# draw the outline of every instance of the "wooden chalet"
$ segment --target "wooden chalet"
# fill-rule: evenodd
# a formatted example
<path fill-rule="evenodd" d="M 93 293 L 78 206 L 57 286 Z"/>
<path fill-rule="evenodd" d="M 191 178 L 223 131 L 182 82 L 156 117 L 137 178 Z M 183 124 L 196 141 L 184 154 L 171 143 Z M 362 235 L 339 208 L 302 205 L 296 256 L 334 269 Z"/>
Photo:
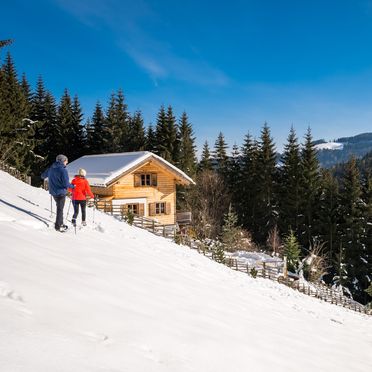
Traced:
<path fill-rule="evenodd" d="M 91 186 L 92 191 L 99 199 L 98 206 L 107 212 L 120 210 L 122 215 L 127 215 L 130 210 L 135 216 L 148 217 L 163 225 L 171 225 L 177 223 L 176 202 L 176 185 L 187 185 L 194 184 L 193 180 L 182 171 L 164 159 L 150 152 L 143 151 L 136 152 L 90 155 L 84 156 L 68 164 L 67 169 L 71 180 L 81 167 L 87 171 L 87 178 Z M 179 214 L 179 218 L 187 219 L 187 214 Z"/>

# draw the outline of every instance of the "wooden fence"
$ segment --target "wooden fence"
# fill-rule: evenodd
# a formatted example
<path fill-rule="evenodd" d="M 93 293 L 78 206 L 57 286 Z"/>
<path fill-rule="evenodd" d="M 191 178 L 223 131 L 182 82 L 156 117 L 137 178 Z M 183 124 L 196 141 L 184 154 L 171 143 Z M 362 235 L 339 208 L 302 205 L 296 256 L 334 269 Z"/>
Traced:
<path fill-rule="evenodd" d="M 367 307 L 351 299 L 339 292 L 325 285 L 311 283 L 295 280 L 289 276 L 285 277 L 283 271 L 283 264 L 272 262 L 261 262 L 254 265 L 247 264 L 245 260 L 240 258 L 225 257 L 221 262 L 220 257 L 197 241 L 185 235 L 181 235 L 178 242 L 191 248 L 197 251 L 210 259 L 218 262 L 224 264 L 234 270 L 242 272 L 250 276 L 263 278 L 272 280 L 287 286 L 302 293 L 329 303 L 344 307 L 365 314 L 372 315 L 372 310 L 367 309 Z M 177 230 L 175 225 L 161 225 L 154 220 L 146 217 L 135 216 L 133 219 L 133 225 L 147 230 L 157 235 L 170 239 L 175 239 Z M 126 215 L 123 215 L 122 207 L 113 205 L 109 202 L 100 201 L 96 203 L 96 208 L 124 220 L 128 219 Z"/>
<path fill-rule="evenodd" d="M 260 262 L 254 265 L 248 265 L 244 259 L 239 258 L 225 257 L 221 263 L 220 257 L 211 250 L 206 248 L 202 245 L 195 241 L 187 237 L 183 237 L 182 244 L 186 245 L 211 259 L 220 263 L 224 264 L 234 270 L 242 272 L 253 277 L 259 277 L 272 280 L 287 286 L 302 293 L 329 303 L 344 307 L 365 314 L 372 315 L 372 310 L 344 295 L 340 292 L 330 287 L 323 284 L 317 284 L 295 280 L 289 276 L 285 277 L 283 271 L 283 265 L 281 264 L 269 262 Z"/>
<path fill-rule="evenodd" d="M 14 167 L 11 166 L 2 161 L 0 161 L 0 170 L 4 171 L 8 173 L 18 179 L 28 184 L 31 184 L 31 177 L 24 173 L 22 173 Z"/>
<path fill-rule="evenodd" d="M 163 225 L 158 222 L 154 219 L 149 218 L 141 216 L 133 215 L 133 221 L 131 221 L 131 224 L 137 227 L 145 229 L 155 234 L 155 235 L 162 236 L 169 239 L 174 239 L 176 231 L 176 225 L 172 224 L 168 225 Z M 95 205 L 97 209 L 109 214 L 123 221 L 129 222 L 129 218 L 128 215 L 120 205 L 114 205 L 109 201 L 96 201 Z"/>

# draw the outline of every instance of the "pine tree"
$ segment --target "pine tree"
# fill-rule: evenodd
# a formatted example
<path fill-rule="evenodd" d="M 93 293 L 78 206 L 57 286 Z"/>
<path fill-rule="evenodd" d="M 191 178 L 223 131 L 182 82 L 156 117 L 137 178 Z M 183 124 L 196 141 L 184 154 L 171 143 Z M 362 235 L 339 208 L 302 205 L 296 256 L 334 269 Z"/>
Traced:
<path fill-rule="evenodd" d="M 110 100 L 106 118 L 107 122 L 106 125 L 109 135 L 107 143 L 108 149 L 104 152 L 111 152 L 115 153 L 120 152 L 124 152 L 128 151 L 129 127 L 129 115 L 127 110 L 127 106 L 125 102 L 125 98 L 122 90 L 119 90 L 117 94 L 112 94 Z"/>
<path fill-rule="evenodd" d="M 58 108 L 54 96 L 48 91 L 45 96 L 44 105 L 44 117 L 42 127 L 41 135 L 42 141 L 38 149 L 40 153 L 45 159 L 43 165 L 45 167 L 55 161 L 56 156 L 58 153 L 55 147 L 56 139 L 61 137 L 61 132 L 60 128 L 58 124 L 57 114 Z"/>
<path fill-rule="evenodd" d="M 167 116 L 164 106 L 161 106 L 157 115 L 157 121 L 155 131 L 156 134 L 155 153 L 160 156 L 166 160 L 171 161 L 172 157 L 171 151 L 169 147 L 169 140 L 170 136 L 168 123 Z"/>
<path fill-rule="evenodd" d="M 256 214 L 257 204 L 258 186 L 256 181 L 257 179 L 258 147 L 257 143 L 252 138 L 249 132 L 245 137 L 244 143 L 241 150 L 241 173 L 238 179 L 239 185 L 239 195 L 241 199 L 236 205 L 239 218 L 243 226 L 244 227 L 252 232 L 256 231 Z"/>
<path fill-rule="evenodd" d="M 129 118 L 129 122 L 128 145 L 128 151 L 142 151 L 145 149 L 146 141 L 145 134 L 144 123 L 141 111 L 136 111 L 133 116 Z"/>
<path fill-rule="evenodd" d="M 291 228 L 297 235 L 299 232 L 299 214 L 301 197 L 300 193 L 301 171 L 301 163 L 299 145 L 294 128 L 292 126 L 287 140 L 282 157 L 282 166 L 280 170 L 279 198 L 280 217 L 279 222 L 280 230 L 286 235 Z"/>
<path fill-rule="evenodd" d="M 65 89 L 58 108 L 57 119 L 58 130 L 57 135 L 55 139 L 55 144 L 54 149 L 57 154 L 61 153 L 66 155 L 71 158 L 70 153 L 72 153 L 72 147 L 74 132 L 74 114 L 72 106 L 72 102 L 71 98 L 67 89 Z"/>
<path fill-rule="evenodd" d="M 32 96 L 30 84 L 28 82 L 25 73 L 22 74 L 21 87 L 22 91 L 24 96 L 26 100 L 26 115 L 29 119 L 32 109 Z"/>
<path fill-rule="evenodd" d="M 156 153 L 156 134 L 153 128 L 152 124 L 150 124 L 147 129 L 146 134 L 145 150 Z"/>
<path fill-rule="evenodd" d="M 360 301 L 365 301 L 366 297 L 364 290 L 368 287 L 369 283 L 368 276 L 370 274 L 367 248 L 364 243 L 366 238 L 367 216 L 366 205 L 362 199 L 362 192 L 359 172 L 356 166 L 356 161 L 353 157 L 347 164 L 346 171 L 342 178 L 342 185 L 340 194 L 341 206 L 341 211 L 340 232 L 342 244 L 345 250 L 345 259 L 347 267 L 348 277 L 347 286 L 355 298 Z"/>
<path fill-rule="evenodd" d="M 208 170 L 212 170 L 212 165 L 211 156 L 208 143 L 209 142 L 205 141 L 202 152 L 201 159 L 198 165 L 198 172 L 202 172 Z"/>
<path fill-rule="evenodd" d="M 319 218 L 319 226 L 320 240 L 324 242 L 329 259 L 330 262 L 333 262 L 335 258 L 336 248 L 339 245 L 337 229 L 339 217 L 339 191 L 337 179 L 333 177 L 329 170 L 323 170 L 322 175 L 322 182 L 320 199 Z"/>
<path fill-rule="evenodd" d="M 161 106 L 157 116 L 156 133 L 156 143 L 155 150 L 157 154 L 166 160 L 174 164 L 177 164 L 179 156 L 179 139 L 177 134 L 178 130 L 175 117 L 174 118 L 173 110 L 171 106 L 168 107 L 167 111 L 165 111 L 164 106 Z"/>
<path fill-rule="evenodd" d="M 179 151 L 180 155 L 179 158 L 178 167 L 186 173 L 192 177 L 196 174 L 196 162 L 197 161 L 195 152 L 196 150 L 194 133 L 193 132 L 192 126 L 189 122 L 186 112 L 183 112 L 179 124 L 179 138 L 180 136 Z"/>
<path fill-rule="evenodd" d="M 225 140 L 224 136 L 222 132 L 220 132 L 215 142 L 214 150 L 213 154 L 214 160 L 216 164 L 216 169 L 219 174 L 227 180 L 228 166 L 228 161 L 227 150 L 228 146 Z"/>
<path fill-rule="evenodd" d="M 92 123 L 91 125 L 93 129 L 91 133 L 90 138 L 88 145 L 90 153 L 95 154 L 99 154 L 106 153 L 109 147 L 107 144 L 108 138 L 111 137 L 106 126 L 107 121 L 106 120 L 101 104 L 97 101 L 95 108 L 92 119 Z"/>
<path fill-rule="evenodd" d="M 10 54 L 8 52 L 5 62 L 0 71 L 0 160 L 5 161 L 9 164 L 14 166 L 21 171 L 28 171 L 28 164 L 26 164 L 26 158 L 33 155 L 34 143 L 33 137 L 35 132 L 35 123 L 28 118 L 28 103 L 23 91 L 22 87 L 18 81 L 16 69 Z"/>
<path fill-rule="evenodd" d="M 316 214 L 319 207 L 318 203 L 320 195 L 320 184 L 319 163 L 317 159 L 315 146 L 314 146 L 310 129 L 309 127 L 305 137 L 305 143 L 301 153 L 301 165 L 302 173 L 300 189 L 301 200 L 300 209 L 301 218 L 299 221 L 300 234 L 299 236 L 300 242 L 304 248 L 309 247 L 313 237 L 315 236 L 317 232 L 315 228 L 317 216 Z"/>
<path fill-rule="evenodd" d="M 178 133 L 178 126 L 176 122 L 176 119 L 173 113 L 173 110 L 171 106 L 168 106 L 166 117 L 168 128 L 169 137 L 168 142 L 169 151 L 171 155 L 171 157 L 170 162 L 176 165 L 178 165 L 180 155 L 179 152 L 179 143 L 180 141 Z"/>
<path fill-rule="evenodd" d="M 256 199 L 256 211 L 255 209 L 257 228 L 255 232 L 257 241 L 263 243 L 266 241 L 269 232 L 276 224 L 276 204 L 274 191 L 276 183 L 276 159 L 275 146 L 271 137 L 268 125 L 266 122 L 261 132 L 261 136 L 259 145 L 257 163 L 258 170 L 256 180 L 258 189 Z"/>
<path fill-rule="evenodd" d="M 76 159 L 83 155 L 84 155 L 86 144 L 84 136 L 84 128 L 82 123 L 83 119 L 83 115 L 81 106 L 77 95 L 75 95 L 72 105 L 73 120 L 72 131 L 70 139 L 70 157 L 71 161 Z"/>
<path fill-rule="evenodd" d="M 225 249 L 228 251 L 238 250 L 240 245 L 241 235 L 241 230 L 238 224 L 238 218 L 230 203 L 228 211 L 225 215 L 222 230 L 221 239 Z"/>
<path fill-rule="evenodd" d="M 290 228 L 289 234 L 285 237 L 284 242 L 284 255 L 287 259 L 288 270 L 294 272 L 296 272 L 298 268 L 300 255 L 301 252 L 299 243 L 293 231 Z"/>

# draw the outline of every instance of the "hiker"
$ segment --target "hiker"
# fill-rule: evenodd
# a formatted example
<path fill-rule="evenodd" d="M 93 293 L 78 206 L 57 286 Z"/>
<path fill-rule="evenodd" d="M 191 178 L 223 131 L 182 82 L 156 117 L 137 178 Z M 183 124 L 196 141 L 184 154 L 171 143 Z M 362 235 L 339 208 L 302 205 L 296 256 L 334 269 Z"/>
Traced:
<path fill-rule="evenodd" d="M 65 232 L 69 227 L 63 223 L 63 211 L 65 203 L 65 200 L 68 188 L 73 189 L 75 186 L 69 183 L 69 179 L 67 171 L 66 166 L 68 162 L 68 158 L 64 155 L 61 154 L 56 157 L 56 162 L 52 164 L 52 166 L 42 173 L 41 178 L 44 179 L 48 178 L 48 186 L 50 195 L 53 196 L 56 203 L 56 209 L 57 211 L 56 216 L 55 227 L 56 231 Z"/>
<path fill-rule="evenodd" d="M 75 176 L 71 183 L 75 186 L 73 190 L 68 190 L 72 192 L 72 201 L 74 209 L 74 213 L 72 219 L 72 224 L 76 227 L 76 221 L 79 211 L 79 205 L 82 213 L 82 225 L 86 227 L 86 212 L 87 196 L 94 199 L 94 195 L 91 190 L 88 180 L 86 178 L 86 170 L 81 168 Z"/>

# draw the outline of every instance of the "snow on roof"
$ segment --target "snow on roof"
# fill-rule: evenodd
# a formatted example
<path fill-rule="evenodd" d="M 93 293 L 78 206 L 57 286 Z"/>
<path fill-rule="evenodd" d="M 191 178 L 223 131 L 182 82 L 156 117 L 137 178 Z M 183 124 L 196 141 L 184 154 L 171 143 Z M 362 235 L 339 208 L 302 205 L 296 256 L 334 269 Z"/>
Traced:
<path fill-rule="evenodd" d="M 168 167 L 181 178 L 185 179 L 194 185 L 194 181 L 182 171 L 167 161 L 157 155 L 147 151 L 140 151 L 138 152 L 114 153 L 109 154 L 87 155 L 79 158 L 67 165 L 67 170 L 70 178 L 73 178 L 77 174 L 79 169 L 82 168 L 87 171 L 87 178 L 92 186 L 101 186 L 105 187 L 115 179 L 131 169 L 146 160 L 152 158 L 156 159 Z"/>

